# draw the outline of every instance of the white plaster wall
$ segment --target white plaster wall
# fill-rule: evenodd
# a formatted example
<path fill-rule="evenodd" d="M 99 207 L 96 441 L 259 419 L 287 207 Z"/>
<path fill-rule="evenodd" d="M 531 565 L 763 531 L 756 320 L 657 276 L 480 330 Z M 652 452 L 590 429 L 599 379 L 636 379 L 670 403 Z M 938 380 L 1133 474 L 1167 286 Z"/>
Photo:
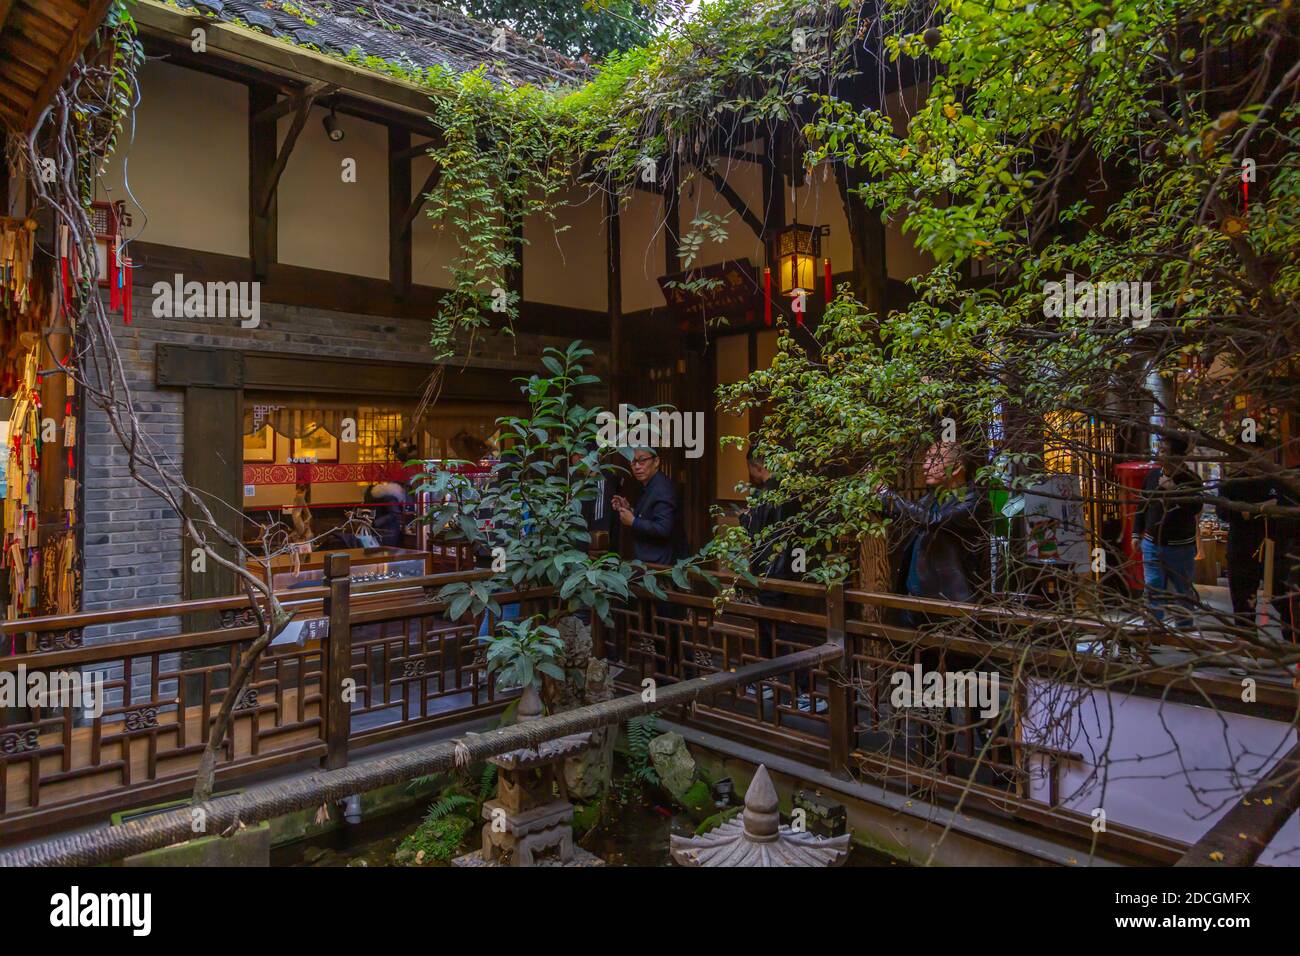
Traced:
<path fill-rule="evenodd" d="M 562 192 L 564 205 L 557 209 L 555 222 L 543 216 L 529 216 L 524 223 L 523 275 L 524 295 L 527 301 L 600 311 L 607 310 L 608 270 L 605 210 L 603 193 L 574 186 Z"/>
<path fill-rule="evenodd" d="M 106 162 L 96 192 L 101 201 L 124 200 L 132 222 L 126 238 L 236 256 L 248 256 L 248 92 L 244 85 L 158 60 L 148 60 L 140 71 L 141 99 L 135 114 L 134 130 L 129 128 L 120 135 L 118 150 Z"/>
<path fill-rule="evenodd" d="M 278 261 L 285 264 L 384 279 L 388 278 L 388 177 L 387 132 L 385 126 L 338 113 L 337 120 L 346 137 L 338 143 L 330 141 L 321 122 L 329 111 L 317 105 L 312 109 L 278 185 Z M 343 160 L 356 160 L 356 182 L 343 181 Z M 277 125 L 281 143 L 292 122 L 292 117 L 282 117 Z"/>
<path fill-rule="evenodd" d="M 653 307 L 664 307 L 665 301 L 657 281 L 664 271 L 665 257 L 664 215 L 662 197 L 642 190 L 633 190 L 620 209 L 621 246 L 622 310 L 625 314 Z"/>

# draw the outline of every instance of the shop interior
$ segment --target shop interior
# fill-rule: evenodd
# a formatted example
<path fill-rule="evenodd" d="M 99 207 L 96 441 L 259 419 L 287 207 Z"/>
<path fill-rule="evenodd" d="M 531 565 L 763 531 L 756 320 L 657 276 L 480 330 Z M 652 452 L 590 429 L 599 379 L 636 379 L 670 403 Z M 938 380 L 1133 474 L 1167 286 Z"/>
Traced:
<path fill-rule="evenodd" d="M 355 583 L 472 567 L 474 556 L 417 521 L 424 511 L 415 488 L 421 471 L 453 465 L 481 483 L 497 456 L 497 418 L 519 412 L 517 407 L 503 403 L 441 401 L 421 410 L 415 401 L 371 403 L 355 397 L 245 393 L 243 436 L 243 540 L 254 554 L 273 553 L 272 582 L 277 589 L 312 586 L 322 581 L 324 553 L 346 551 L 351 556 Z"/>

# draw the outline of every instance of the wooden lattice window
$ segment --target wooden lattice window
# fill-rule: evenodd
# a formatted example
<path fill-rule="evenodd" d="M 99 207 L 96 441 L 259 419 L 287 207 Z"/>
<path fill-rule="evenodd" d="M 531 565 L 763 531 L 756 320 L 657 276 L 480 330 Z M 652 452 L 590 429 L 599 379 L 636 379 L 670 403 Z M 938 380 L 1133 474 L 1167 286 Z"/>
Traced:
<path fill-rule="evenodd" d="M 404 436 L 405 422 L 405 414 L 399 409 L 362 407 L 358 409 L 357 428 L 358 462 L 382 462 L 391 460 L 393 456 L 392 447 L 394 441 Z"/>

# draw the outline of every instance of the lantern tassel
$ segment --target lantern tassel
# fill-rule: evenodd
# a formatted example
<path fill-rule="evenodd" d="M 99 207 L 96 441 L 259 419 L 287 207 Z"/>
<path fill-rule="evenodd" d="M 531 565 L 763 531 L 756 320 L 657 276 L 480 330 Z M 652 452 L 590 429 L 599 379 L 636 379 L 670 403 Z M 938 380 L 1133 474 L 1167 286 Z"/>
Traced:
<path fill-rule="evenodd" d="M 71 294 L 68 261 L 69 249 L 69 237 L 67 225 L 60 225 L 60 268 L 63 293 L 63 301 L 65 312 L 70 310 Z"/>
<path fill-rule="evenodd" d="M 765 267 L 764 272 L 764 291 L 765 323 L 768 327 L 772 326 L 772 303 L 771 280 L 771 272 L 770 267 Z"/>
<path fill-rule="evenodd" d="M 123 282 L 124 320 L 127 325 L 132 324 L 132 282 L 133 260 L 129 257 L 124 258 Z"/>
<path fill-rule="evenodd" d="M 824 261 L 825 295 L 828 306 L 833 297 L 833 285 L 831 259 L 828 256 Z"/>

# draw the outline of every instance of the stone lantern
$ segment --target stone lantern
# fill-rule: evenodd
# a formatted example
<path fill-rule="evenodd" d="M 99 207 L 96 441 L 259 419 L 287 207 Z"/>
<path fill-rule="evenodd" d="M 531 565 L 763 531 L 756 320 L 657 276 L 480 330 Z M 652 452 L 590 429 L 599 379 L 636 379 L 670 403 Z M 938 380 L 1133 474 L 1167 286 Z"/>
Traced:
<path fill-rule="evenodd" d="M 848 857 L 850 834 L 824 839 L 807 832 L 797 832 L 780 823 L 777 792 L 764 765 L 760 764 L 746 793 L 744 807 L 741 814 L 705 834 L 688 838 L 675 835 L 671 837 L 671 856 L 679 865 L 694 867 L 825 867 L 842 865 Z"/>
<path fill-rule="evenodd" d="M 482 850 L 457 859 L 455 863 L 462 866 L 501 865 L 504 861 L 519 868 L 545 864 L 538 860 L 539 852 L 554 849 L 554 865 L 599 865 L 604 861 L 574 846 L 572 829 L 573 807 L 568 798 L 563 769 L 565 759 L 583 751 L 591 745 L 591 732 L 584 732 L 541 743 L 537 748 L 522 748 L 487 759 L 499 769 L 497 797 L 483 804 Z M 516 720 L 522 724 L 542 716 L 542 704 L 536 689 L 529 684 L 521 694 Z"/>

